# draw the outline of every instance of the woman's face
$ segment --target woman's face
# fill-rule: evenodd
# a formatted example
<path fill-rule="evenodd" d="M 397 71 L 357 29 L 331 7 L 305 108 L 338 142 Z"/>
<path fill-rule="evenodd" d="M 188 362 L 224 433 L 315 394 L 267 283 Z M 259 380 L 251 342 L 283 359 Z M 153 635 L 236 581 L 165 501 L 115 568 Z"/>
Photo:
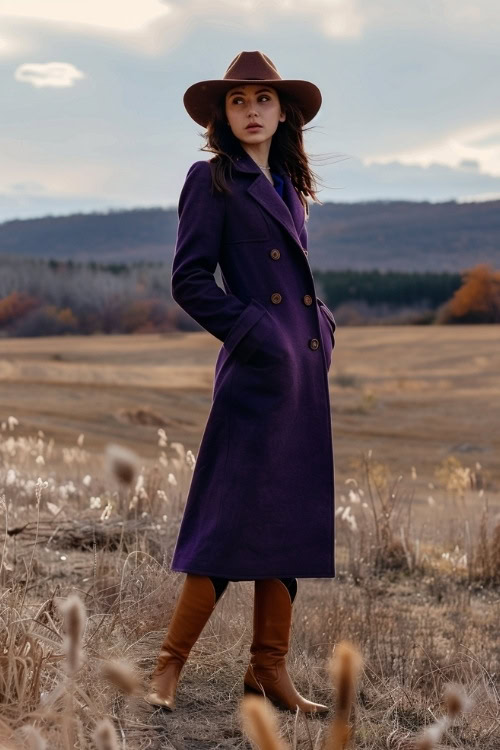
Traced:
<path fill-rule="evenodd" d="M 275 89 L 267 84 L 249 84 L 243 85 L 239 84 L 228 91 L 225 98 L 225 109 L 228 122 L 234 136 L 244 143 L 249 144 L 257 144 L 270 140 L 278 127 L 278 123 L 286 119 L 286 114 L 281 112 L 279 97 Z M 257 123 L 263 127 L 252 129 L 247 129 L 248 123 Z"/>

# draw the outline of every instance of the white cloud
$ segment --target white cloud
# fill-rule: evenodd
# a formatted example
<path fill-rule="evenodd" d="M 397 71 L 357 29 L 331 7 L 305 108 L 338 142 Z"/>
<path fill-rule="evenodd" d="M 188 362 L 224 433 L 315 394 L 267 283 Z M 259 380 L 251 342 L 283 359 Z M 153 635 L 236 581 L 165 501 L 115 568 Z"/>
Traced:
<path fill-rule="evenodd" d="M 301 0 L 183 0 L 45 0 L 1 0 L 0 17 L 17 25 L 25 23 L 40 22 L 73 27 L 75 31 L 83 28 L 85 33 L 114 35 L 121 42 L 147 55 L 158 55 L 177 46 L 195 27 L 226 28 L 250 32 L 267 36 L 280 23 L 294 20 L 301 24 L 304 32 L 313 28 L 327 39 L 360 40 L 367 31 L 378 29 L 427 29 L 430 23 L 436 32 L 440 28 L 449 31 L 455 27 L 466 33 L 478 29 L 484 31 L 500 21 L 500 4 L 494 0 L 478 0 L 472 5 L 469 0 L 423 0 L 403 4 L 400 0 L 308 0 L 306 4 Z"/>
<path fill-rule="evenodd" d="M 350 38 L 357 38 L 361 36 L 365 26 L 365 19 L 356 4 L 347 0 L 338 0 L 330 5 L 328 11 L 322 20 L 321 26 L 324 33 L 329 37 Z"/>
<path fill-rule="evenodd" d="M 13 194 L 42 194 L 47 192 L 45 186 L 38 181 L 32 180 L 34 181 L 29 181 L 14 183 L 10 184 L 7 189 L 7 192 L 11 192 Z"/>
<path fill-rule="evenodd" d="M 484 173 L 494 176 L 500 176 L 500 119 L 457 130 L 436 141 L 423 145 L 417 149 L 365 157 L 362 162 L 366 165 L 379 164 L 385 164 L 396 161 L 406 165 L 416 165 L 428 168 L 431 164 L 438 163 L 454 168 L 470 170 L 473 163 Z"/>
<path fill-rule="evenodd" d="M 85 77 L 84 73 L 76 68 L 73 64 L 61 62 L 51 62 L 47 63 L 24 63 L 17 67 L 14 74 L 15 79 L 22 82 L 29 83 L 35 87 L 69 87 L 73 86 L 75 81 Z"/>
<path fill-rule="evenodd" d="M 36 206 L 94 205 L 98 201 L 124 201 L 139 205 L 163 201 L 175 206 L 188 159 L 197 157 L 197 131 L 182 107 L 182 91 L 195 80 L 218 77 L 239 49 L 261 49 L 271 56 L 283 76 L 316 78 L 310 67 L 319 72 L 324 104 L 317 118 L 317 132 L 306 137 L 316 153 L 367 154 L 362 163 L 357 157 L 332 169 L 322 199 L 353 201 L 375 198 L 444 199 L 461 196 L 496 196 L 500 187 L 500 111 L 493 92 L 500 60 L 495 49 L 500 6 L 499 0 L 416 0 L 407 4 L 396 0 L 210 0 L 31 0 L 0 0 L 0 60 L 4 77 L 0 139 L 2 166 L 0 177 L 0 214 Z M 42 90 L 45 96 L 29 96 L 21 81 Z M 63 86 L 72 97 L 46 95 Z M 78 85 L 85 74 L 92 78 L 93 88 Z M 306 46 L 314 55 L 299 54 Z M 140 56 L 160 57 L 145 62 Z M 63 60 L 75 60 L 76 68 Z"/>
<path fill-rule="evenodd" d="M 35 45 L 25 37 L 24 37 L 19 34 L 14 34 L 6 35 L 3 33 L 0 37 L 0 58 L 5 58 L 12 57 L 34 51 Z M 1 10 L 0 12 L 0 18 L 1 16 Z"/>
<path fill-rule="evenodd" d="M 387 24 L 387 13 L 397 13 L 400 6 L 399 0 L 385 0 L 374 7 L 373 0 L 363 8 L 363 0 L 310 0 L 304 5 L 303 0 L 210 0 L 155 0 L 43 0 L 1 0 L 0 17 L 9 18 L 15 21 L 43 21 L 57 24 L 90 26 L 97 30 L 131 34 L 127 40 L 133 44 L 142 40 L 133 38 L 134 31 L 151 38 L 152 48 L 158 48 L 156 22 L 160 22 L 159 29 L 170 39 L 169 31 L 183 32 L 192 28 L 195 23 L 224 24 L 231 18 L 237 27 L 267 30 L 273 22 L 288 18 L 304 19 L 316 26 L 326 37 L 358 38 L 368 23 L 379 20 Z"/>
<path fill-rule="evenodd" d="M 83 24 L 126 32 L 139 29 L 154 20 L 169 13 L 169 5 L 161 0 L 103 0 L 57 0 L 3 0 L 0 9 L 0 16 L 29 20 L 39 20 L 70 24 Z"/>
<path fill-rule="evenodd" d="M 98 157 L 94 157 L 88 152 L 83 154 L 75 153 L 68 159 L 66 150 L 60 154 L 50 151 L 41 144 L 11 139 L 1 139 L 0 150 L 2 154 L 2 169 L 0 175 L 0 192 L 5 194 L 42 193 L 47 195 L 72 196 L 110 193 L 121 186 L 119 171 L 120 166 Z"/>
<path fill-rule="evenodd" d="M 474 194 L 462 196 L 456 199 L 458 203 L 481 202 L 489 201 L 494 200 L 500 200 L 500 192 L 483 192 L 478 194 Z"/>

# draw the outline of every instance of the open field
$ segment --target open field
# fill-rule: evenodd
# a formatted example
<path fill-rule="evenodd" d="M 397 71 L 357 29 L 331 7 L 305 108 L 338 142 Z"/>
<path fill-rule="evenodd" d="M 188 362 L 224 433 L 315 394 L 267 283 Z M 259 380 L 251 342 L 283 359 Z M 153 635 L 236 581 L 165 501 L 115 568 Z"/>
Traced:
<path fill-rule="evenodd" d="M 179 683 L 177 712 L 165 714 L 107 684 L 99 669 L 108 658 L 126 658 L 145 686 L 184 577 L 167 569 L 191 473 L 187 452 L 196 453 L 211 401 L 214 365 L 220 342 L 203 332 L 162 335 L 3 339 L 0 366 L 0 496 L 7 530 L 1 568 L 2 601 L 0 643 L 0 747 L 22 748 L 20 726 L 35 723 L 52 748 L 91 748 L 93 724 L 105 714 L 113 717 L 123 749 L 250 748 L 237 712 L 251 639 L 252 582 L 231 583 L 193 650 Z M 305 696 L 332 706 L 335 715 L 336 695 L 329 681 L 325 662 L 335 645 L 345 638 L 358 645 L 365 661 L 353 718 L 356 749 L 410 750 L 415 732 L 442 714 L 442 688 L 450 679 L 462 683 L 476 707 L 447 732 L 441 747 L 495 750 L 500 746 L 500 652 L 498 632 L 500 608 L 500 346 L 498 326 L 471 326 L 338 328 L 330 377 L 338 507 L 351 509 L 337 516 L 338 576 L 335 580 L 299 580 L 288 663 L 294 683 Z M 78 689 L 61 698 L 54 691 L 65 682 L 61 616 L 55 603 L 75 590 L 86 606 L 83 664 L 75 679 Z M 107 443 L 118 443 L 133 449 L 141 458 L 143 483 L 120 489 L 102 461 Z M 278 714 L 283 737 L 299 748 L 321 748 L 328 720 Z M 47 481 L 37 500 L 36 478 Z"/>
<path fill-rule="evenodd" d="M 336 470 L 340 482 L 349 475 L 349 460 L 359 452 L 371 448 L 379 460 L 389 463 L 394 472 L 406 472 L 417 463 L 421 474 L 429 474 L 436 463 L 450 453 L 460 454 L 470 463 L 477 461 L 489 467 L 496 482 L 500 482 L 500 334 L 498 326 L 491 325 L 459 326 L 434 326 L 347 327 L 338 329 L 330 377 Z M 0 413 L 14 413 L 19 417 L 21 435 L 42 429 L 60 444 L 73 444 L 80 431 L 85 433 L 87 450 L 98 453 L 111 438 L 133 447 L 144 457 L 155 455 L 156 427 L 162 425 L 170 436 L 195 452 L 210 406 L 214 366 L 220 342 L 205 332 L 162 335 L 59 337 L 2 340 L 0 367 Z"/>

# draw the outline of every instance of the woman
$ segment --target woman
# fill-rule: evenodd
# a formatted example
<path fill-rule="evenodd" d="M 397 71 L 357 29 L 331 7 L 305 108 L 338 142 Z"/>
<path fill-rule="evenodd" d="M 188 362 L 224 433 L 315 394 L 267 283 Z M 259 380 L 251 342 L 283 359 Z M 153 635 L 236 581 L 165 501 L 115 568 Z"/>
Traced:
<path fill-rule="evenodd" d="M 187 573 L 153 676 L 149 702 L 172 710 L 181 669 L 229 581 L 255 580 L 255 598 L 251 659 L 244 678 L 244 692 L 264 693 L 277 707 L 324 714 L 329 708 L 301 697 L 292 684 L 285 664 L 298 577 L 335 578 L 334 541 L 334 475 L 328 377 L 334 343 L 335 322 L 331 311 L 317 298 L 307 256 L 307 195 L 315 197 L 302 139 L 302 126 L 313 118 L 321 106 L 321 91 L 308 81 L 282 79 L 270 58 L 258 51 L 240 53 L 230 64 L 222 80 L 202 81 L 187 88 L 183 102 L 192 119 L 207 128 L 208 150 L 216 154 L 211 160 L 197 161 L 189 169 L 178 203 L 179 224 L 172 273 L 172 297 L 197 322 L 222 342 L 216 363 L 212 406 L 202 439 L 170 568 Z M 219 263 L 225 290 L 218 287 L 213 276 Z"/>

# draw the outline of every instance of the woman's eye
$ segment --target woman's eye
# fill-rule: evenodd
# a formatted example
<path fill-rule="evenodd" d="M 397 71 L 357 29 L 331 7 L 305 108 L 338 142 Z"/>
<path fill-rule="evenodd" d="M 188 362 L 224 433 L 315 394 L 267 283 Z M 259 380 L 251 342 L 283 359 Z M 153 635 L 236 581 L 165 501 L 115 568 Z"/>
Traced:
<path fill-rule="evenodd" d="M 242 98 L 240 97 L 235 97 L 237 98 L 233 99 L 233 104 L 238 103 L 236 102 L 242 100 Z M 269 99 L 271 98 L 267 95 L 262 95 L 259 97 L 259 101 L 262 97 Z"/>

